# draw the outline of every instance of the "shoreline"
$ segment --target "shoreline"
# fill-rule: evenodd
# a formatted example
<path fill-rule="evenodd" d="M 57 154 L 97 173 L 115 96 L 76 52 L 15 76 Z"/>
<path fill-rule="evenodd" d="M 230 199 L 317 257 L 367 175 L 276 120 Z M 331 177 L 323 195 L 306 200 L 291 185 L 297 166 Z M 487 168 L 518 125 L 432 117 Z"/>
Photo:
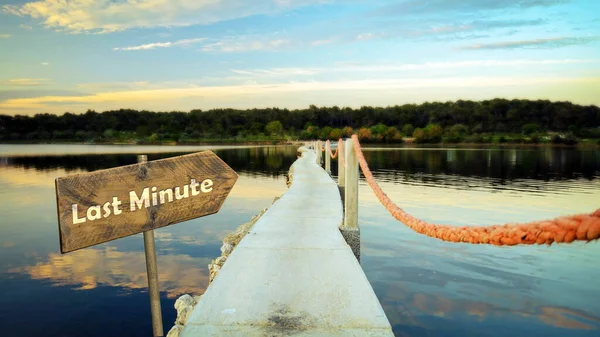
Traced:
<path fill-rule="evenodd" d="M 299 140 L 290 142 L 281 140 L 265 141 L 209 141 L 178 143 L 173 141 L 167 142 L 138 143 L 134 142 L 76 142 L 60 141 L 56 142 L 48 141 L 24 141 L 0 142 L 0 146 L 3 145 L 93 145 L 116 146 L 170 146 L 174 147 L 183 146 L 232 145 L 280 146 L 287 145 L 293 146 L 305 141 Z M 460 143 L 412 143 L 414 142 L 392 143 L 362 142 L 365 148 L 375 147 L 404 148 L 436 148 L 440 147 L 449 148 L 458 148 L 473 147 L 477 148 L 492 147 L 501 147 L 538 148 L 542 147 L 563 148 L 600 148 L 600 143 L 595 140 L 584 141 L 574 145 L 547 143 L 474 143 L 470 142 Z M 333 145 L 336 141 L 331 141 Z"/>

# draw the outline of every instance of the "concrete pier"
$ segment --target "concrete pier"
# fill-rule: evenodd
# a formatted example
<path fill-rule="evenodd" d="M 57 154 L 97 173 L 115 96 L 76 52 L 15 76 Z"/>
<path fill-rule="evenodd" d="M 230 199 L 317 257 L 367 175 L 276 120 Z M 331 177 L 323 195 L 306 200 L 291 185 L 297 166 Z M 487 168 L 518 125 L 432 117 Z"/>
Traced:
<path fill-rule="evenodd" d="M 302 156 L 293 164 L 293 180 L 290 189 L 273 205 L 262 216 L 231 254 L 192 312 L 182 333 L 182 337 L 205 336 L 393 336 L 389 322 L 358 261 L 340 233 L 339 228 L 343 221 L 343 209 L 337 185 L 316 162 L 316 152 L 301 147 Z"/>

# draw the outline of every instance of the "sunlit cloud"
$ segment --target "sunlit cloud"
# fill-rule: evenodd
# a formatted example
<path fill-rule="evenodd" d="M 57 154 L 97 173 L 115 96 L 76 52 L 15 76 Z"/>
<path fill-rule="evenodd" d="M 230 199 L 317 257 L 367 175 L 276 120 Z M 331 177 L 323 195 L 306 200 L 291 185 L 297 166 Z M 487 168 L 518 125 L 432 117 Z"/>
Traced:
<path fill-rule="evenodd" d="M 11 34 L 0 34 L 0 39 L 6 38 L 10 38 L 11 36 Z"/>
<path fill-rule="evenodd" d="M 48 79 L 40 78 L 21 78 L 19 79 L 10 79 L 6 81 L 0 83 L 1 84 L 15 86 L 36 86 L 44 84 L 48 82 Z"/>
<path fill-rule="evenodd" d="M 167 48 L 177 46 L 187 46 L 201 42 L 207 39 L 205 38 L 195 38 L 191 39 L 184 39 L 171 42 L 158 42 L 140 45 L 136 46 L 122 47 L 112 48 L 116 51 L 122 50 L 120 51 L 130 51 L 145 50 L 149 50 L 159 48 Z"/>
<path fill-rule="evenodd" d="M 19 27 L 26 30 L 31 30 L 34 28 L 31 25 L 21 24 L 20 23 Z"/>
<path fill-rule="evenodd" d="M 27 16 L 42 23 L 45 27 L 72 33 L 94 32 L 101 33 L 109 33 L 134 28 L 165 27 L 177 27 L 195 25 L 203 25 L 261 14 L 272 14 L 304 6 L 326 2 L 322 0 L 258 0 L 254 1 L 236 0 L 215 1 L 211 0 L 180 0 L 175 3 L 161 0 L 135 1 L 115 1 L 107 0 L 91 1 L 87 0 L 69 1 L 41 0 L 28 2 L 22 5 L 5 5 L 1 8 L 6 13 L 19 16 Z"/>
<path fill-rule="evenodd" d="M 528 76 L 486 77 L 481 76 L 440 78 L 373 78 L 366 80 L 308 81 L 285 83 L 209 86 L 103 92 L 80 96 L 51 96 L 31 98 L 10 99 L 0 102 L 0 112 L 20 110 L 38 111 L 53 108 L 57 111 L 65 112 L 65 107 L 69 107 L 69 111 L 103 107 L 119 108 L 123 106 L 156 109 L 168 109 L 175 102 L 188 102 L 188 109 L 198 108 L 198 99 L 202 99 L 202 108 L 220 108 L 244 105 L 245 107 L 277 105 L 284 107 L 297 108 L 313 104 L 317 99 L 323 102 L 337 101 L 341 104 L 351 106 L 361 104 L 387 104 L 393 93 L 397 102 L 399 93 L 406 94 L 419 89 L 419 96 L 423 101 L 433 99 L 448 100 L 444 95 L 440 96 L 440 89 L 446 94 L 461 92 L 471 88 L 478 88 L 477 93 L 486 92 L 482 89 L 495 89 L 496 95 L 508 92 L 521 95 L 524 89 L 531 91 L 552 86 L 564 86 L 580 95 L 589 95 L 585 87 L 591 88 L 600 83 L 600 77 L 554 77 L 548 76 L 532 77 Z M 361 92 L 360 96 L 353 95 L 348 100 L 348 93 Z M 326 93 L 331 97 L 324 101 L 321 95 Z M 411 100 L 416 100 L 415 95 L 411 94 Z M 597 95 L 586 99 L 598 99 Z M 371 103 L 378 98 L 380 103 Z M 299 100 L 298 95 L 305 97 Z"/>
<path fill-rule="evenodd" d="M 146 81 L 133 81 L 131 82 L 113 82 L 81 83 L 76 85 L 77 89 L 82 90 L 87 92 L 108 91 L 113 91 L 134 90 L 156 88 L 161 86 L 155 83 L 150 83 Z"/>
<path fill-rule="evenodd" d="M 41 62 L 40 64 L 44 66 L 48 66 L 49 64 L 49 62 Z"/>

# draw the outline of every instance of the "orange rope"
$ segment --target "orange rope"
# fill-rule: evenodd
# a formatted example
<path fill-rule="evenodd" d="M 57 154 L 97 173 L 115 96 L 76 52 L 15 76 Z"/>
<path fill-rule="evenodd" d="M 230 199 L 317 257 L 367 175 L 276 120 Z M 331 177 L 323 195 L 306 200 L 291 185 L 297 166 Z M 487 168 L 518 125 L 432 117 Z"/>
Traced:
<path fill-rule="evenodd" d="M 339 145 L 336 149 L 336 152 L 334 153 L 332 153 L 331 149 L 331 145 L 329 148 L 329 154 L 332 159 L 336 159 L 338 155 L 339 151 Z M 329 139 L 327 142 L 330 143 Z"/>
<path fill-rule="evenodd" d="M 600 239 L 600 209 L 590 214 L 582 214 L 560 217 L 552 220 L 536 221 L 528 223 L 485 226 L 458 227 L 449 225 L 427 223 L 412 216 L 393 203 L 389 197 L 385 194 L 374 179 L 362 152 L 358 137 L 354 134 L 352 138 L 357 158 L 366 180 L 379 200 L 391 214 L 395 218 L 416 232 L 448 242 L 462 242 L 476 244 L 511 245 L 524 244 L 537 244 L 570 243 L 576 240 L 589 241 Z"/>

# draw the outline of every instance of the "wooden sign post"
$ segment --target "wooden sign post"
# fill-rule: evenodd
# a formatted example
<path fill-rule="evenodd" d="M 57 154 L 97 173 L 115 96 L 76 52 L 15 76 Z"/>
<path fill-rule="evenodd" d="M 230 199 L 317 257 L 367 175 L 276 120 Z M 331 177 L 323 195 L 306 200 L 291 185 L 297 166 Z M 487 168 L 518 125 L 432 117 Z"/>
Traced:
<path fill-rule="evenodd" d="M 154 229 L 218 212 L 239 176 L 230 167 L 210 150 L 188 155 L 148 162 L 144 156 L 138 156 L 138 164 L 57 178 L 55 182 L 56 186 L 59 230 L 61 254 L 135 234 L 144 233 L 146 260 L 153 321 L 154 336 L 163 336 L 154 241 Z"/>
<path fill-rule="evenodd" d="M 143 231 L 144 246 L 146 265 L 147 270 L 148 290 L 150 298 L 151 315 L 152 319 L 153 333 L 153 337 L 161 337 L 164 335 L 164 331 L 162 321 L 162 313 L 160 299 L 160 293 L 158 283 L 158 275 L 156 253 L 155 245 L 154 230 Z M 138 155 L 138 163 L 147 163 L 147 155 Z"/>

